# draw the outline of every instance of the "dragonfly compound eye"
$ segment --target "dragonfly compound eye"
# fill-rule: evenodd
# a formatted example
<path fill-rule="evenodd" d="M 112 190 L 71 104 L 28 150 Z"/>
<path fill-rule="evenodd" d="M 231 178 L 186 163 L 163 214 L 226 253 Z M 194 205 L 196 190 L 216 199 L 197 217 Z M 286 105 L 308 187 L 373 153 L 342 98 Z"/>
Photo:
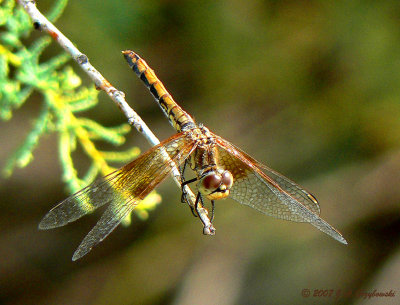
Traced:
<path fill-rule="evenodd" d="M 221 181 L 223 185 L 225 185 L 227 189 L 230 189 L 232 187 L 233 183 L 233 177 L 231 173 L 232 172 L 226 171 L 224 171 L 222 175 L 222 181 Z"/>
<path fill-rule="evenodd" d="M 221 176 L 215 173 L 211 173 L 203 178 L 201 182 L 201 185 L 204 190 L 211 192 L 217 189 L 221 184 L 221 180 L 222 180 Z"/>

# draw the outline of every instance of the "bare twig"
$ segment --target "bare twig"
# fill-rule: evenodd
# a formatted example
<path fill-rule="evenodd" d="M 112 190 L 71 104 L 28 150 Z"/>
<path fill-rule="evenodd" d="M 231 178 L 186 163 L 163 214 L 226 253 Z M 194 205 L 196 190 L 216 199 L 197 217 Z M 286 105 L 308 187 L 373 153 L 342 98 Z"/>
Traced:
<path fill-rule="evenodd" d="M 35 28 L 48 33 L 65 51 L 71 55 L 73 59 L 77 62 L 82 69 L 93 81 L 97 87 L 107 93 L 107 94 L 116 104 L 128 119 L 128 123 L 136 128 L 147 140 L 150 144 L 154 146 L 160 143 L 160 142 L 141 118 L 128 104 L 125 99 L 125 93 L 112 86 L 110 82 L 103 77 L 101 73 L 90 64 L 87 56 L 79 51 L 68 38 L 59 31 L 36 7 L 35 1 L 31 0 L 17 0 L 20 4 L 30 16 L 33 22 Z M 215 235 L 215 229 L 209 219 L 207 210 L 203 208 L 199 208 L 199 216 L 204 226 L 203 233 L 207 235 Z M 194 208 L 195 196 L 189 187 L 185 186 L 184 190 L 188 196 L 190 203 Z M 172 174 L 175 182 L 181 188 L 181 180 L 179 171 L 177 167 L 175 167 Z"/>

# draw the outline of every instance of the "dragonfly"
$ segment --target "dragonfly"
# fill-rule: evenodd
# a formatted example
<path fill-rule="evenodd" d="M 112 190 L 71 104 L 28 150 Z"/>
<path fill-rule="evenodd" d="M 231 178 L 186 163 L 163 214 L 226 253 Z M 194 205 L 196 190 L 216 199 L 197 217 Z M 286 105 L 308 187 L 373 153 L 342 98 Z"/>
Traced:
<path fill-rule="evenodd" d="M 183 187 L 194 183 L 197 192 L 194 208 L 190 205 L 195 216 L 199 214 L 199 208 L 204 206 L 204 200 L 210 200 L 212 208 L 212 220 L 214 216 L 214 202 L 229 197 L 243 205 L 248 206 L 264 214 L 285 220 L 309 223 L 343 244 L 348 243 L 337 230 L 320 217 L 320 208 L 317 199 L 302 187 L 281 174 L 262 164 L 234 145 L 212 132 L 202 124 L 197 124 L 192 117 L 177 104 L 153 71 L 144 60 L 130 49 L 122 52 L 129 65 L 149 90 L 175 129 L 177 133 L 150 149 L 128 164 L 89 185 L 58 204 L 46 214 L 39 224 L 39 229 L 49 229 L 63 226 L 78 219 L 100 207 L 108 204 L 107 208 L 97 223 L 85 237 L 73 255 L 74 261 L 84 256 L 96 245 L 106 238 L 141 202 L 145 197 L 170 175 L 174 168 L 180 167 L 181 172 L 182 202 L 189 201 Z M 185 180 L 185 169 L 189 166 L 196 175 L 193 179 Z"/>

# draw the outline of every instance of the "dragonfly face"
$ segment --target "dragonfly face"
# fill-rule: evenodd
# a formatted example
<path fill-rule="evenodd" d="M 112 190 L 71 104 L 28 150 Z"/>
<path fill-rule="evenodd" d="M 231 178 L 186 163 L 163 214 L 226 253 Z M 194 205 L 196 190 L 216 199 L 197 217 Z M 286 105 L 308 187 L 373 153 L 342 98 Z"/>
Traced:
<path fill-rule="evenodd" d="M 137 54 L 130 50 L 122 52 L 131 67 L 148 88 L 178 133 L 150 149 L 135 160 L 105 177 L 98 180 L 60 203 L 46 214 L 39 225 L 39 229 L 49 229 L 62 226 L 74 221 L 100 207 L 110 204 L 98 222 L 81 243 L 73 256 L 73 261 L 81 258 L 113 231 L 118 224 L 158 185 L 171 173 L 174 167 L 182 166 L 182 186 L 197 181 L 198 191 L 195 206 L 197 214 L 199 214 L 198 205 L 203 205 L 203 197 L 210 200 L 214 210 L 214 200 L 229 197 L 240 203 L 251 207 L 264 214 L 278 218 L 298 222 L 307 222 L 342 243 L 348 244 L 342 235 L 319 216 L 320 210 L 318 202 L 313 195 L 294 182 L 257 161 L 229 142 L 211 132 L 204 125 L 199 125 L 175 102 L 151 69 Z M 187 181 L 184 180 L 185 167 L 188 162 L 198 177 Z M 185 199 L 184 192 L 181 198 Z"/>
<path fill-rule="evenodd" d="M 233 176 L 229 171 L 221 169 L 215 169 L 217 170 L 212 170 L 206 173 L 203 177 L 199 179 L 198 185 L 198 189 L 201 194 L 205 196 L 209 200 L 216 200 L 223 199 L 229 196 L 230 192 L 230 188 L 232 187 L 233 183 Z"/>

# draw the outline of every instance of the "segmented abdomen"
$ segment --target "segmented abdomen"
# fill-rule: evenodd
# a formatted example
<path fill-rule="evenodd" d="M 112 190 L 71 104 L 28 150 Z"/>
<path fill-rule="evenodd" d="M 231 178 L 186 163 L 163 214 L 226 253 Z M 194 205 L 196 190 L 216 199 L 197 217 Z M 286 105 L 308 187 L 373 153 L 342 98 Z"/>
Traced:
<path fill-rule="evenodd" d="M 157 77 L 152 69 L 147 64 L 145 61 L 132 51 L 126 49 L 123 53 L 128 63 L 133 70 L 143 82 L 150 91 L 164 112 L 175 129 L 179 132 L 190 128 L 195 127 L 195 123 L 191 116 L 184 111 L 174 100 Z"/>

